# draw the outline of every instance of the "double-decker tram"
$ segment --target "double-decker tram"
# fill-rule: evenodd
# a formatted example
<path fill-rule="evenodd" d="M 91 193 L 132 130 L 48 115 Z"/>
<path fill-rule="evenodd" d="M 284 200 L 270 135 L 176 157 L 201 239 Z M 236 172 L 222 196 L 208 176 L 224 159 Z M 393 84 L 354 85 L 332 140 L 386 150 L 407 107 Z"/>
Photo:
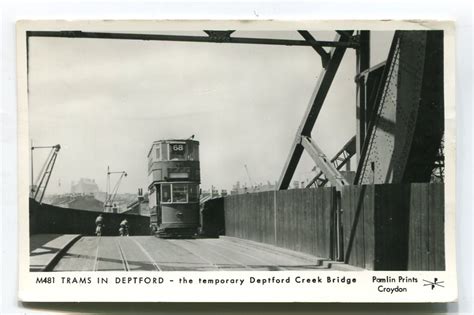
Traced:
<path fill-rule="evenodd" d="M 150 220 L 152 231 L 162 237 L 190 237 L 197 233 L 200 221 L 199 213 L 200 175 L 199 150 L 199 142 L 191 139 L 183 140 L 176 139 L 174 140 L 160 140 L 153 142 L 148 154 L 149 194 Z"/>

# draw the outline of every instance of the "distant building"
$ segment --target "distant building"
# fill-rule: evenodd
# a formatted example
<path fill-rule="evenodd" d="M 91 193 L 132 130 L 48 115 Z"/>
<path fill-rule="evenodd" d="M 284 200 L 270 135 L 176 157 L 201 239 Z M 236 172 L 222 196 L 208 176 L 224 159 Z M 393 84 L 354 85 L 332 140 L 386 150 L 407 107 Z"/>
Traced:
<path fill-rule="evenodd" d="M 150 216 L 149 200 L 148 195 L 147 193 L 143 194 L 143 190 L 140 188 L 137 195 L 136 196 L 136 200 L 135 200 L 127 205 L 126 210 L 120 213 L 129 214 L 135 214 L 145 216 Z"/>
<path fill-rule="evenodd" d="M 77 182 L 78 183 L 72 182 L 71 187 L 71 193 L 76 194 L 88 194 L 86 195 L 93 194 L 99 192 L 99 189 L 97 184 L 96 184 L 94 179 L 82 178 Z"/>
<path fill-rule="evenodd" d="M 80 210 L 101 211 L 104 209 L 104 205 L 101 201 L 96 199 L 93 195 L 81 194 L 65 194 L 61 195 L 49 195 L 45 202 L 49 204 L 64 208 L 76 209 Z"/>
<path fill-rule="evenodd" d="M 140 202 L 141 201 L 136 201 L 128 205 L 126 210 L 119 213 L 128 214 L 134 214 L 144 216 L 150 216 L 150 211 L 149 207 L 148 200 Z"/>
<path fill-rule="evenodd" d="M 258 192 L 271 191 L 276 190 L 277 184 L 276 182 L 273 184 L 268 181 L 267 182 L 266 184 L 259 183 L 258 185 L 254 185 L 249 187 L 243 186 L 241 186 L 240 182 L 236 182 L 231 191 L 230 194 L 233 195 L 241 194 Z"/>
<path fill-rule="evenodd" d="M 112 204 L 116 204 L 118 214 L 119 213 L 126 211 L 128 205 L 136 201 L 137 197 L 137 194 L 129 193 L 119 193 L 121 194 L 116 194 Z M 94 197 L 98 200 L 104 203 L 105 203 L 106 197 L 106 193 L 104 192 L 96 192 L 95 194 L 94 192 Z M 111 208 L 106 210 L 108 210 L 113 211 L 112 206 Z"/>

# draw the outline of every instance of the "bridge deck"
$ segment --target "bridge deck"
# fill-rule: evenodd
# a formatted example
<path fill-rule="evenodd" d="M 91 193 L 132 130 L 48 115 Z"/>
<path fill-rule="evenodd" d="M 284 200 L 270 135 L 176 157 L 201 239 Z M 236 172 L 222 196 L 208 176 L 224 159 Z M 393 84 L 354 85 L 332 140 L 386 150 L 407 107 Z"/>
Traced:
<path fill-rule="evenodd" d="M 217 239 L 160 239 L 153 236 L 139 236 L 121 237 L 116 236 L 112 237 L 83 237 L 78 240 L 69 248 L 63 251 L 60 258 L 55 265 L 51 267 L 55 271 L 161 271 L 184 270 L 190 271 L 243 270 L 327 270 L 331 269 L 356 270 L 355 268 L 339 263 L 331 262 L 317 257 L 264 244 L 233 238 L 224 237 Z"/>

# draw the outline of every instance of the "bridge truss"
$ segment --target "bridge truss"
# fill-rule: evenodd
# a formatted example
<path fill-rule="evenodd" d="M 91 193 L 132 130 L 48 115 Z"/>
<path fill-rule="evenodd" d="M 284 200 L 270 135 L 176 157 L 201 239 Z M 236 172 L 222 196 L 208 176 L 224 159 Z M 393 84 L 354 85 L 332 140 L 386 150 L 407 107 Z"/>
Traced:
<path fill-rule="evenodd" d="M 286 39 L 234 37 L 234 30 L 204 30 L 205 36 L 71 31 L 67 31 L 27 31 L 27 45 L 30 37 L 87 38 L 98 39 L 199 42 L 204 43 L 253 44 L 264 45 L 312 47 L 316 53 L 320 56 L 323 68 L 300 124 L 278 181 L 278 190 L 287 190 L 303 152 L 309 153 L 320 171 L 308 186 L 315 184 L 319 186 L 329 183 L 339 189 L 344 185 L 372 183 L 426 182 L 443 159 L 439 155 L 444 128 L 443 111 L 444 107 L 443 94 L 443 33 L 439 31 L 396 31 L 387 61 L 370 68 L 370 31 L 337 30 L 333 41 L 318 41 L 308 30 L 298 30 L 302 40 Z M 316 140 L 311 138 L 311 134 L 332 83 L 347 49 L 354 49 L 356 53 L 356 134 L 349 151 L 347 144 L 330 161 L 316 144 Z M 352 156 L 357 156 L 357 171 L 354 181 L 348 181 L 340 172 L 343 165 L 349 165 Z"/>

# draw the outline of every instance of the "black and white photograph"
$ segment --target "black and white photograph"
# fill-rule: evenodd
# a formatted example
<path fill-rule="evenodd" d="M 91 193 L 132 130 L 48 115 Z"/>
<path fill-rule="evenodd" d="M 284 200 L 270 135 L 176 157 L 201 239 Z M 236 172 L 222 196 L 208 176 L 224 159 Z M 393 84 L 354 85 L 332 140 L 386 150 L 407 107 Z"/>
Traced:
<path fill-rule="evenodd" d="M 148 28 L 125 25 L 53 23 L 53 28 L 26 21 L 18 30 L 19 47 L 23 47 L 25 84 L 18 89 L 24 94 L 23 177 L 24 218 L 26 273 L 34 276 L 35 286 L 61 280 L 61 285 L 84 285 L 121 278 L 139 272 L 132 285 L 193 285 L 193 280 L 201 285 L 246 285 L 303 286 L 323 280 L 326 285 L 352 287 L 358 282 L 371 285 L 377 294 L 413 296 L 413 288 L 439 290 L 457 280 L 403 272 L 452 272 L 454 257 L 447 248 L 453 243 L 453 209 L 449 209 L 454 157 L 454 134 L 444 131 L 455 123 L 448 119 L 447 70 L 446 26 L 435 24 L 414 28 L 360 24 L 352 30 L 346 25 L 317 27 L 308 22 L 281 27 L 252 27 L 244 23 L 178 23 L 153 24 Z M 353 276 L 380 271 L 391 273 L 372 273 L 363 280 Z"/>

